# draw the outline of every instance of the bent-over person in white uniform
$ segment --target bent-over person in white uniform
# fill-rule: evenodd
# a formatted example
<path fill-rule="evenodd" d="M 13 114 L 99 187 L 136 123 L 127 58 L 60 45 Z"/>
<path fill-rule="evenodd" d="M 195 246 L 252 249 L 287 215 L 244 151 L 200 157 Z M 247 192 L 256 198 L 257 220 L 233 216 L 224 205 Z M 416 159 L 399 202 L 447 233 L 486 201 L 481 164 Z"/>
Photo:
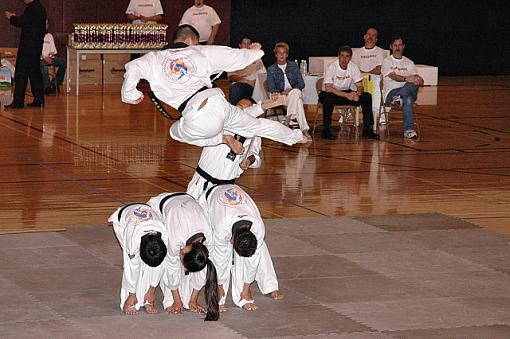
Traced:
<path fill-rule="evenodd" d="M 214 245 L 211 258 L 217 269 L 220 294 L 220 310 L 224 312 L 226 296 L 229 288 L 230 275 L 232 275 L 232 299 L 237 306 L 247 310 L 254 310 L 258 308 L 255 304 L 250 289 L 250 284 L 256 281 L 262 294 L 271 294 L 272 299 L 282 299 L 283 295 L 278 289 L 278 282 L 270 254 L 264 239 L 265 235 L 265 226 L 257 207 L 249 195 L 237 185 L 217 185 L 208 190 L 206 197 L 207 210 L 213 231 Z"/>
<path fill-rule="evenodd" d="M 210 76 L 225 71 L 234 71 L 245 67 L 263 56 L 263 52 L 255 49 L 234 49 L 223 46 L 196 46 L 198 42 L 198 35 L 195 29 L 189 25 L 179 26 L 175 34 L 174 43 L 168 45 L 166 50 L 148 53 L 142 57 L 127 63 L 125 77 L 121 92 L 123 102 L 137 104 L 143 100 L 143 95 L 136 87 L 140 79 L 145 79 L 150 83 L 152 91 L 160 100 L 177 109 L 182 113 L 182 117 L 171 126 L 170 134 L 173 139 L 198 146 L 214 146 L 225 142 L 237 155 L 243 152 L 242 144 L 235 140 L 232 135 L 224 135 L 224 130 L 250 139 L 256 135 L 290 145 L 307 140 L 300 131 L 293 131 L 278 123 L 270 120 L 253 118 L 238 108 L 228 103 L 220 89 L 212 87 Z"/>
<path fill-rule="evenodd" d="M 156 297 L 156 290 L 163 273 L 163 267 L 162 263 L 167 253 L 167 233 L 164 224 L 155 212 L 147 204 L 133 203 L 117 209 L 107 220 L 113 224 L 113 228 L 123 252 L 123 265 L 124 269 L 120 297 L 120 307 L 125 314 L 133 315 L 138 314 L 140 307 L 144 307 L 147 312 L 153 314 L 158 312 L 154 305 Z"/>
<path fill-rule="evenodd" d="M 211 230 L 207 219 L 200 205 L 190 196 L 183 192 L 163 193 L 150 199 L 148 204 L 160 214 L 168 232 L 168 253 L 163 263 L 164 273 L 160 285 L 164 295 L 163 306 L 168 314 L 181 314 L 184 308 L 196 313 L 206 313 L 205 321 L 219 320 L 219 314 L 217 280 L 217 275 L 215 267 L 209 259 L 208 247 L 212 239 Z M 199 291 L 205 286 L 205 298 L 207 305 L 206 309 L 198 304 Z"/>

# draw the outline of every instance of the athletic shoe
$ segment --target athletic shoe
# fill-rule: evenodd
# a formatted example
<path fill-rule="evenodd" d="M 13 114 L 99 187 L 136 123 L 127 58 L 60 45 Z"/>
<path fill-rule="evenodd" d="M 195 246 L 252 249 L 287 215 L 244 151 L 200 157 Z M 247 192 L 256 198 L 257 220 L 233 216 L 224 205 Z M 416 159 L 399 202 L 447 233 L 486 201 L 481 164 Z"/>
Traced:
<path fill-rule="evenodd" d="M 417 133 L 413 130 L 408 130 L 404 132 L 404 137 L 408 139 L 412 139 L 417 138 Z"/>
<path fill-rule="evenodd" d="M 399 96 L 395 96 L 392 98 L 391 105 L 392 106 L 402 107 L 403 105 L 403 101 L 401 97 Z"/>

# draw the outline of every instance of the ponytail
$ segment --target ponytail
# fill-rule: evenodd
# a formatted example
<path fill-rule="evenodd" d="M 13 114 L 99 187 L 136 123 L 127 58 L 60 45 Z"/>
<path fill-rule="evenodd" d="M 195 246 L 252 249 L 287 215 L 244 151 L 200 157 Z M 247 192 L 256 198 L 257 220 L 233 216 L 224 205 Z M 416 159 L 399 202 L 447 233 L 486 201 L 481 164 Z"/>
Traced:
<path fill-rule="evenodd" d="M 209 252 L 206 246 L 201 243 L 193 243 L 191 250 L 183 257 L 182 262 L 184 267 L 190 272 L 198 272 L 207 267 L 206 280 L 204 291 L 205 293 L 205 298 L 207 305 L 207 313 L 204 321 L 215 321 L 219 319 L 219 297 L 217 281 L 217 273 L 214 265 L 209 258 Z"/>
<path fill-rule="evenodd" d="M 217 273 L 215 267 L 209 258 L 207 260 L 207 271 L 205 289 L 205 298 L 207 305 L 207 313 L 204 321 L 215 321 L 219 319 L 219 297 L 217 281 Z"/>

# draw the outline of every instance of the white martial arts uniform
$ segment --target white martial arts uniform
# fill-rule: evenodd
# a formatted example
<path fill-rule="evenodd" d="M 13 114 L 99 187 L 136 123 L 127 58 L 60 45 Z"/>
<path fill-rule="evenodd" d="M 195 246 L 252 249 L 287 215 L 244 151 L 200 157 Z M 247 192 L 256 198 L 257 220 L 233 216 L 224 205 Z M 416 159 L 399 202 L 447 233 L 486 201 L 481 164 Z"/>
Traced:
<path fill-rule="evenodd" d="M 204 245 L 209 249 L 212 239 L 212 234 L 210 226 L 202 208 L 192 197 L 185 193 L 163 193 L 150 199 L 148 203 L 153 209 L 159 213 L 166 227 L 168 236 L 168 250 L 167 255 L 163 263 L 164 273 L 160 285 L 164 295 L 163 306 L 166 308 L 170 307 L 174 301 L 171 291 L 178 289 L 185 309 L 189 309 L 189 302 L 193 289 L 200 290 L 205 284 L 207 267 L 199 272 L 192 272 L 186 275 L 184 267 L 181 262 L 179 254 L 181 249 L 186 246 L 188 241 L 195 235 L 202 233 L 205 238 Z M 169 196 L 170 198 L 164 199 Z"/>
<path fill-rule="evenodd" d="M 278 290 L 278 282 L 271 258 L 266 244 L 264 240 L 265 234 L 265 227 L 257 207 L 249 195 L 237 185 L 219 185 L 211 189 L 207 196 L 206 203 L 211 225 L 213 229 L 213 240 L 214 244 L 211 259 L 215 265 L 218 276 L 218 284 L 223 285 L 225 293 L 219 304 L 224 304 L 229 287 L 230 273 L 232 277 L 232 296 L 234 303 L 241 308 L 247 301 L 239 299 L 245 283 L 251 283 L 256 280 L 262 295 Z M 232 228 L 235 223 L 244 219 L 252 223 L 250 230 L 257 238 L 257 248 L 254 255 L 250 257 L 241 257 L 234 251 L 233 246 L 230 242 L 233 232 Z"/>
<path fill-rule="evenodd" d="M 119 208 L 111 215 L 108 221 L 113 223 L 113 228 L 119 242 L 123 250 L 123 268 L 124 268 L 120 298 L 120 307 L 122 310 L 129 293 L 135 293 L 137 300 L 136 309 L 139 310 L 144 304 L 144 298 L 146 293 L 150 286 L 156 287 L 161 279 L 163 272 L 163 264 L 156 267 L 152 267 L 143 262 L 140 257 L 140 247 L 141 237 L 149 233 L 161 232 L 164 244 L 168 247 L 168 237 L 166 229 L 162 221 L 154 210 L 145 204 L 140 204 L 136 203 Z"/>
<path fill-rule="evenodd" d="M 134 103 L 144 96 L 136 87 L 140 79 L 145 79 L 150 83 L 152 91 L 161 100 L 175 108 L 179 106 L 189 99 L 182 113 L 181 119 L 170 127 L 170 136 L 176 140 L 199 146 L 214 146 L 222 143 L 224 131 L 250 138 L 256 136 L 265 137 L 291 146 L 304 138 L 301 131 L 291 130 L 274 121 L 252 118 L 241 109 L 228 103 L 220 89 L 212 87 L 210 76 L 223 71 L 233 71 L 241 69 L 252 63 L 263 56 L 263 52 L 259 50 L 247 49 L 234 49 L 223 46 L 191 46 L 180 48 L 173 48 L 156 52 L 151 52 L 126 64 L 126 70 L 125 77 L 121 92 L 123 102 Z M 199 92 L 204 87 L 209 88 Z"/>
<path fill-rule="evenodd" d="M 246 139 L 243 144 L 245 150 L 242 155 L 238 155 L 232 160 L 231 150 L 226 144 L 222 144 L 215 146 L 204 147 L 199 160 L 198 166 L 201 170 L 206 172 L 210 176 L 221 181 L 236 180 L 244 171 L 240 166 L 241 161 L 251 155 L 255 156 L 255 161 L 249 168 L 256 168 L 260 167 L 261 161 L 259 153 L 261 148 L 261 139 L 260 137 Z M 208 180 L 196 171 L 187 187 L 187 193 L 194 197 L 202 205 L 201 195 L 205 194 L 208 188 L 212 186 L 218 182 Z M 260 103 L 243 109 L 245 112 L 252 116 L 256 117 L 263 113 Z M 248 149 L 250 145 L 250 143 L 252 148 Z"/>

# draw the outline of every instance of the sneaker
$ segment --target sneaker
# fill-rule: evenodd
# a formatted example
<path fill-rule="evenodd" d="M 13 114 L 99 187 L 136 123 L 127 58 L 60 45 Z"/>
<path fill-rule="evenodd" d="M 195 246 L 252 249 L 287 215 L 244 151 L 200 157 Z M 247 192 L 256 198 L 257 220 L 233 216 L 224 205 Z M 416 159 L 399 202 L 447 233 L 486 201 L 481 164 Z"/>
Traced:
<path fill-rule="evenodd" d="M 399 96 L 394 96 L 391 101 L 391 106 L 393 106 L 402 107 L 403 103 L 402 98 Z"/>
<path fill-rule="evenodd" d="M 386 123 L 386 116 L 387 115 L 383 114 L 382 115 L 381 114 L 379 118 L 379 122 L 381 125 L 385 125 Z"/>
<path fill-rule="evenodd" d="M 408 130 L 404 132 L 404 137 L 408 139 L 412 139 L 417 138 L 417 133 L 413 130 Z"/>

